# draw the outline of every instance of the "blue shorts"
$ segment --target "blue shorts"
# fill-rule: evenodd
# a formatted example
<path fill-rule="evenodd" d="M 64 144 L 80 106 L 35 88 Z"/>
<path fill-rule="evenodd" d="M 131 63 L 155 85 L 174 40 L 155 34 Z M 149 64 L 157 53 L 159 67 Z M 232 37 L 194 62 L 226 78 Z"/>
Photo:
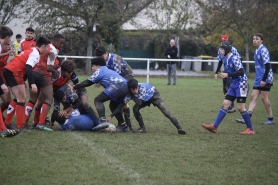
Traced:
<path fill-rule="evenodd" d="M 248 93 L 248 82 L 246 81 L 243 81 L 239 82 L 233 82 L 231 83 L 227 93 L 227 95 L 235 97 L 247 97 Z"/>
<path fill-rule="evenodd" d="M 104 91 L 104 92 L 107 96 L 111 98 L 111 100 L 118 102 L 122 102 L 125 97 L 128 93 L 128 87 L 126 82 L 118 84 L 112 84 L 107 87 Z"/>

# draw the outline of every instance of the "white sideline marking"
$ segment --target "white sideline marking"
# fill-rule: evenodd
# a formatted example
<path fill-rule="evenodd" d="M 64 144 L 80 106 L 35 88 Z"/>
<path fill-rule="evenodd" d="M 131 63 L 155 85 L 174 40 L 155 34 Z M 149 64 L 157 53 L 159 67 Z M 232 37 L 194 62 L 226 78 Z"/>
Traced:
<path fill-rule="evenodd" d="M 105 149 L 102 148 L 95 145 L 91 141 L 86 138 L 75 132 L 70 132 L 71 135 L 77 139 L 81 141 L 85 144 L 89 146 L 92 150 L 94 152 L 100 155 L 107 160 L 110 166 L 108 167 L 111 167 L 117 170 L 121 170 L 123 174 L 124 174 L 130 178 L 134 179 L 136 181 L 133 183 L 138 184 L 153 184 L 151 183 L 147 183 L 143 180 L 140 178 L 140 174 L 133 170 L 131 166 L 125 165 L 124 163 L 113 157 L 107 153 L 106 153 Z"/>

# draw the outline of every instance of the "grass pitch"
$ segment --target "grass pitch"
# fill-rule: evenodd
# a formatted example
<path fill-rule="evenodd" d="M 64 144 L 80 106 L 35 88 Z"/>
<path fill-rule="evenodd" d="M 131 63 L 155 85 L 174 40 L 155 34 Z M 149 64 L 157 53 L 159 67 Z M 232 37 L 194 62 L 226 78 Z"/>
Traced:
<path fill-rule="evenodd" d="M 53 132 L 35 130 L 30 133 L 21 133 L 17 136 L 12 138 L 0 138 L 0 163 L 1 167 L 0 178 L 0 185 L 10 184 L 33 185 L 65 184 L 70 185 L 83 184 L 87 185 L 96 184 L 132 184 L 176 185 L 185 184 L 245 184 L 277 184 L 278 178 L 278 143 L 277 136 L 278 130 L 277 125 L 261 125 L 268 118 L 260 98 L 252 117 L 253 126 L 257 134 L 248 136 L 243 136 L 236 134 L 246 129 L 245 125 L 236 123 L 235 119 L 240 117 L 239 112 L 228 114 L 220 126 L 216 135 L 201 128 L 202 123 L 212 123 L 216 116 L 223 101 L 222 86 L 222 80 L 214 81 L 212 75 L 207 78 L 178 78 L 177 86 L 166 86 L 167 78 L 151 78 L 149 82 L 156 87 L 164 100 L 167 107 L 177 118 L 183 127 L 187 131 L 187 135 L 178 135 L 176 129 L 166 117 L 155 107 L 151 106 L 141 110 L 147 130 L 145 134 L 123 133 L 61 132 L 56 125 Z M 275 121 L 278 122 L 278 90 L 276 82 L 269 93 Z M 89 101 L 93 106 L 93 98 L 104 89 L 98 88 L 88 87 Z M 139 127 L 132 114 L 133 128 Z M 108 103 L 106 103 L 106 111 L 109 116 Z M 139 81 L 144 82 L 146 78 L 138 78 Z M 246 107 L 247 109 L 250 101 L 249 95 Z M 249 83 L 253 84 L 253 79 L 249 79 Z M 116 120 L 112 119 L 112 123 L 116 124 Z M 130 101 L 130 108 L 134 103 Z"/>

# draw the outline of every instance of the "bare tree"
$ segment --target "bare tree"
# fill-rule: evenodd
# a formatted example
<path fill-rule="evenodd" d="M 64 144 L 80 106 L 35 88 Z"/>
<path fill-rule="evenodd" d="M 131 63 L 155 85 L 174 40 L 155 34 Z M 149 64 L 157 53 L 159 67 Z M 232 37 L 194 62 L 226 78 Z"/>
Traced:
<path fill-rule="evenodd" d="M 22 1 L 23 0 L 0 0 L 0 17 L 1 25 L 5 25 L 9 23 L 13 18 L 18 18 L 22 17 L 22 11 L 20 11 L 24 4 Z"/>
<path fill-rule="evenodd" d="M 272 3 L 272 1 L 252 0 L 230 0 L 226 1 L 220 0 L 212 0 L 208 1 L 204 0 L 196 0 L 196 1 L 202 9 L 201 13 L 202 23 L 202 27 L 204 31 L 207 35 L 211 35 L 215 33 L 232 32 L 236 33 L 243 39 L 245 47 L 245 56 L 246 60 L 249 60 L 249 46 L 252 42 L 252 37 L 255 32 L 266 31 L 267 27 L 274 24 L 269 22 L 274 13 L 276 13 L 276 19 L 275 21 L 277 25 L 277 3 Z M 273 12 L 273 5 L 275 4 L 276 8 L 276 12 L 269 13 L 272 8 Z M 249 74 L 249 64 L 246 64 L 246 70 Z"/>
<path fill-rule="evenodd" d="M 87 39 L 87 56 L 92 56 L 93 37 L 98 30 L 96 29 L 97 27 L 101 29 L 100 31 L 104 31 L 110 27 L 113 27 L 115 32 L 119 31 L 122 24 L 134 16 L 146 6 L 154 0 L 101 0 L 103 1 L 95 0 L 37 0 L 32 3 L 29 3 L 34 11 L 29 18 L 29 23 L 35 22 L 39 26 L 41 30 L 48 32 L 59 31 L 67 29 L 73 29 L 86 35 Z M 91 67 L 90 60 L 87 60 L 86 65 L 86 73 L 89 74 L 91 73 Z"/>

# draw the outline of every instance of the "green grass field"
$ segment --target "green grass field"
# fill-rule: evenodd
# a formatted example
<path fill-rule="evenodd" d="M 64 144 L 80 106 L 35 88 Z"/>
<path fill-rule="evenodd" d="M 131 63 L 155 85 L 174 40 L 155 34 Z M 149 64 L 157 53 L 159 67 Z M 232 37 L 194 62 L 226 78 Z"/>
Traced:
<path fill-rule="evenodd" d="M 261 125 L 268 118 L 260 98 L 252 117 L 253 126 L 257 134 L 246 136 L 236 134 L 246 129 L 245 125 L 236 123 L 235 119 L 240 117 L 239 112 L 228 114 L 220 126 L 216 134 L 210 133 L 202 128 L 200 124 L 213 122 L 223 101 L 222 86 L 222 80 L 215 81 L 212 76 L 205 78 L 195 78 L 191 77 L 179 78 L 176 86 L 167 86 L 166 77 L 162 78 L 151 77 L 150 82 L 158 89 L 168 108 L 177 118 L 186 131 L 188 135 L 178 135 L 176 129 L 171 123 L 157 108 L 152 106 L 141 110 L 147 130 L 146 134 L 122 133 L 65 132 L 59 131 L 57 123 L 53 132 L 34 130 L 30 133 L 21 133 L 17 136 L 12 138 L 0 138 L 0 185 L 39 185 L 60 184 L 73 185 L 114 184 L 118 185 L 131 184 L 175 185 L 186 184 L 202 184 L 223 185 L 227 184 L 244 185 L 277 184 L 278 178 L 278 130 L 277 125 Z M 275 119 L 278 121 L 278 88 L 276 83 L 271 90 L 270 99 Z M 93 105 L 94 98 L 103 88 L 87 88 L 90 103 Z M 134 128 L 139 127 L 132 114 L 132 121 Z M 139 81 L 144 82 L 147 78 L 141 77 Z M 246 107 L 247 109 L 250 101 L 249 95 Z M 107 114 L 109 114 L 108 103 L 106 103 Z M 249 83 L 253 84 L 253 79 L 250 79 Z M 112 123 L 116 124 L 116 120 L 112 119 Z M 134 103 L 130 102 L 131 108 Z"/>

